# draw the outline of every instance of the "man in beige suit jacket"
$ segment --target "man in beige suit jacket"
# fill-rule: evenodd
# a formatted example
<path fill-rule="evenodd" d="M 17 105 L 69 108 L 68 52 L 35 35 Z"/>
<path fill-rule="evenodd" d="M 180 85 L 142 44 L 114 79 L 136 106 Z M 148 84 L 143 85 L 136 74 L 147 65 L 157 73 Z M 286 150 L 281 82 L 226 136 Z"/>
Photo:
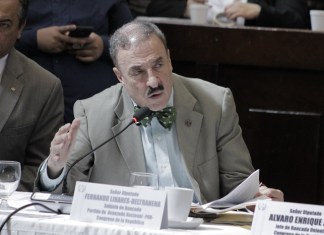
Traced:
<path fill-rule="evenodd" d="M 9 160 L 21 162 L 22 171 L 22 175 L 18 190 L 32 191 L 37 169 L 43 160 L 48 156 L 50 143 L 55 133 L 63 123 L 63 114 L 64 110 L 63 99 L 63 93 L 60 80 L 31 60 L 13 48 L 16 40 L 19 37 L 24 24 L 27 7 L 27 1 L 11 0 L 0 0 L 0 18 L 1 22 L 0 29 L 0 134 L 0 160 Z"/>
<path fill-rule="evenodd" d="M 174 183 L 182 188 L 188 179 L 188 185 L 194 189 L 196 199 L 202 203 L 208 202 L 219 198 L 225 195 L 245 179 L 254 171 L 248 150 L 242 138 L 234 101 L 230 90 L 199 79 L 188 78 L 172 73 L 171 61 L 164 36 L 160 30 L 153 24 L 134 21 L 124 26 L 111 37 L 111 56 L 116 67 L 114 69 L 120 83 L 88 99 L 76 102 L 74 109 L 77 118 L 71 125 L 67 124 L 60 129 L 51 145 L 51 153 L 48 159 L 40 169 L 39 187 L 46 190 L 58 187 L 60 181 L 53 182 L 52 178 L 62 177 L 65 168 L 86 153 L 125 128 L 133 116 L 135 104 L 141 107 L 147 106 L 153 111 L 163 110 L 171 102 L 176 109 L 176 115 L 175 122 L 168 131 L 161 131 L 157 134 L 165 138 L 171 137 L 168 148 L 179 149 L 176 156 L 155 151 L 156 158 L 160 158 L 164 154 L 168 155 L 171 164 L 174 158 L 180 159 L 176 169 L 171 167 Z M 153 164 L 147 146 L 154 149 L 164 141 L 158 141 L 151 145 L 145 142 L 151 138 L 146 132 L 150 127 L 140 127 L 132 125 L 127 130 L 105 145 L 75 165 L 68 176 L 68 190 L 73 193 L 75 181 L 80 180 L 118 185 L 129 185 L 130 173 L 138 171 L 147 172 Z M 263 193 L 277 200 L 283 200 L 283 195 L 281 191 L 267 188 Z M 163 173 L 155 172 L 163 180 Z M 154 124 L 152 119 L 152 134 Z M 184 174 L 178 174 L 180 169 Z"/>

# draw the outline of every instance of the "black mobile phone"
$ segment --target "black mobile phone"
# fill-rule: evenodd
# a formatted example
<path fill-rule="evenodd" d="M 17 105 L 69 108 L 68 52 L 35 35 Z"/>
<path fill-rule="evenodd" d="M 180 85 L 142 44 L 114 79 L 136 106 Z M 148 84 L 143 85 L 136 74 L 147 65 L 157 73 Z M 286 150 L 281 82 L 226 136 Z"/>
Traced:
<path fill-rule="evenodd" d="M 88 37 L 94 30 L 95 29 L 91 26 L 77 26 L 75 30 L 71 31 L 70 30 L 69 36 L 72 37 L 79 37 L 77 38 Z"/>

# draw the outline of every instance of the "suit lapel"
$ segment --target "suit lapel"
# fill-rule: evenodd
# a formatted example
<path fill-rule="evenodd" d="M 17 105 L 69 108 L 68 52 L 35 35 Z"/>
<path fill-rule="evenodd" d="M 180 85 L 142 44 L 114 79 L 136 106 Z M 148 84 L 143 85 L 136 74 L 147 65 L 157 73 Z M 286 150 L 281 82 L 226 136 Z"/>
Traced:
<path fill-rule="evenodd" d="M 18 79 L 23 73 L 19 63 L 17 63 L 17 55 L 15 49 L 8 55 L 7 63 L 4 69 L 3 75 L 1 80 L 0 89 L 0 132 L 2 130 L 9 117 L 17 103 L 23 89 L 24 85 L 22 82 L 22 79 Z"/>
<path fill-rule="evenodd" d="M 139 171 L 144 172 L 146 171 L 144 153 L 139 127 L 133 124 L 131 126 L 118 136 L 116 138 L 116 142 L 127 165 L 130 172 L 134 172 Z M 115 113 L 121 122 L 111 128 L 115 136 L 118 133 L 129 124 L 133 116 L 133 105 L 130 98 L 123 89 L 122 95 L 115 109 Z"/>
<path fill-rule="evenodd" d="M 175 92 L 174 104 L 177 109 L 176 124 L 177 133 L 179 146 L 190 174 L 192 175 L 192 171 L 194 164 L 194 159 L 196 154 L 199 135 L 201 128 L 203 118 L 202 114 L 194 110 L 197 101 L 190 93 L 181 82 L 180 80 L 175 77 L 174 82 L 174 88 Z"/>

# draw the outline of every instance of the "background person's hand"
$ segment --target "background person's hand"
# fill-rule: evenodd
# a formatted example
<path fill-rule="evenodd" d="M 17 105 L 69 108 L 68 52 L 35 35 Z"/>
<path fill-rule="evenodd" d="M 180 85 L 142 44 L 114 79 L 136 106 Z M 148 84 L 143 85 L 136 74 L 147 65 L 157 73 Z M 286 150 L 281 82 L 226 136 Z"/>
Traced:
<path fill-rule="evenodd" d="M 256 195 L 255 197 L 262 196 L 262 195 L 266 196 L 270 198 L 274 201 L 284 201 L 284 195 L 282 191 L 277 189 L 269 188 L 263 185 L 259 187 L 259 191 Z"/>
<path fill-rule="evenodd" d="M 76 135 L 78 130 L 80 126 L 80 120 L 78 119 L 74 119 L 72 123 L 73 124 L 68 123 L 62 126 L 55 135 L 51 143 L 50 150 L 50 154 L 48 160 L 48 174 L 50 178 L 56 178 L 60 173 L 64 167 L 68 159 L 69 154 L 74 145 L 76 139 Z"/>
<path fill-rule="evenodd" d="M 235 2 L 231 4 L 226 6 L 224 10 L 226 17 L 232 20 L 234 20 L 238 18 L 238 17 L 242 17 L 249 20 L 259 17 L 261 10 L 261 6 L 257 4 L 251 3 L 242 3 L 237 1 L 233 1 Z"/>
<path fill-rule="evenodd" d="M 268 197 L 269 198 L 274 201 L 284 201 L 284 195 L 282 191 L 277 189 L 269 188 L 264 185 L 262 185 L 259 187 L 259 191 L 255 196 L 255 198 L 263 195 Z M 251 211 L 255 211 L 255 205 L 251 206 L 248 206 L 247 209 Z"/>
<path fill-rule="evenodd" d="M 76 59 L 77 59 L 83 62 L 91 62 L 95 61 L 100 58 L 103 52 L 104 46 L 104 44 L 102 38 L 97 34 L 93 32 L 94 33 L 91 33 L 89 37 L 78 40 L 84 40 L 80 42 L 81 47 L 78 49 L 74 49 L 72 46 L 69 50 L 69 53 L 75 55 Z"/>
<path fill-rule="evenodd" d="M 69 39 L 68 32 L 75 29 L 77 27 L 74 25 L 67 25 L 63 26 L 54 26 L 43 28 L 37 30 L 37 44 L 40 50 L 44 52 L 51 53 L 60 53 L 66 50 L 66 45 Z"/>

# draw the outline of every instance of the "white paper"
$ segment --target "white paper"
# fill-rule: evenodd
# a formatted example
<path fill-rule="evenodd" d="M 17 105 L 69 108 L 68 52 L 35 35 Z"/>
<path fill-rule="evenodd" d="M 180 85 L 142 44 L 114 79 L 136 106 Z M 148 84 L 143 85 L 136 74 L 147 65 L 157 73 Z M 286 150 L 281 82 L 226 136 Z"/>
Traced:
<path fill-rule="evenodd" d="M 193 205 L 192 208 L 195 212 L 201 211 L 213 213 L 218 213 L 227 211 L 247 207 L 245 206 L 255 205 L 258 200 L 269 199 L 263 196 L 256 198 L 254 198 L 257 193 L 259 189 L 259 170 L 257 170 L 251 174 L 251 175 L 235 188 L 228 194 L 222 198 L 208 203 L 203 205 Z"/>
<path fill-rule="evenodd" d="M 228 194 L 222 198 L 203 205 L 202 206 L 203 209 L 210 208 L 208 207 L 219 208 L 228 207 L 236 205 L 247 201 L 253 199 L 257 192 L 258 192 L 259 186 L 259 170 L 254 171 L 251 175 L 235 188 Z"/>

